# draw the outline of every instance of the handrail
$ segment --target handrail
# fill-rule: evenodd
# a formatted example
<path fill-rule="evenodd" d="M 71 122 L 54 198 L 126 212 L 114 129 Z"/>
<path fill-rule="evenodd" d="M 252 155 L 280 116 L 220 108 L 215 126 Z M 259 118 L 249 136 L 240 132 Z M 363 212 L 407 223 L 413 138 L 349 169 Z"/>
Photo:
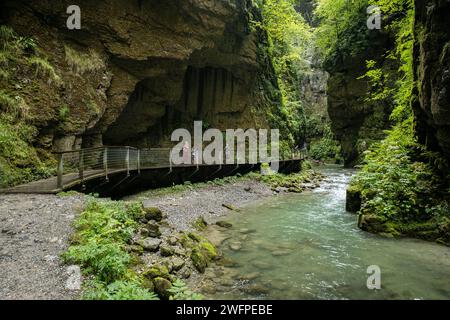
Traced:
<path fill-rule="evenodd" d="M 93 151 L 102 150 L 106 148 L 113 149 L 125 149 L 138 150 L 138 148 L 130 146 L 103 146 L 101 147 L 95 147 L 78 149 L 74 150 L 60 151 L 55 151 L 51 152 L 54 154 L 58 154 L 77 153 L 83 151 Z"/>
<path fill-rule="evenodd" d="M 66 179 L 66 185 L 72 183 L 75 175 L 83 184 L 86 180 L 86 177 L 101 174 L 108 180 L 110 174 L 121 170 L 125 171 L 129 177 L 131 171 L 137 171 L 139 175 L 143 168 L 167 167 L 171 173 L 173 168 L 172 148 L 147 148 L 141 149 L 129 146 L 104 146 L 66 151 L 54 152 L 58 159 L 57 172 L 57 189 L 63 189 Z M 303 150 L 293 150 L 291 154 L 286 157 L 282 156 L 279 160 L 272 160 L 265 150 L 265 155 L 268 162 L 274 162 L 286 160 L 301 159 L 305 157 Z M 236 163 L 236 168 L 241 164 L 246 164 L 250 157 L 250 152 L 257 152 L 261 156 L 258 149 L 243 148 L 245 153 L 242 158 L 235 155 L 233 163 Z M 197 167 L 205 165 L 204 161 L 197 162 L 191 158 L 192 165 Z M 221 151 L 221 158 L 226 151 Z M 184 164 L 179 166 L 186 166 Z"/>

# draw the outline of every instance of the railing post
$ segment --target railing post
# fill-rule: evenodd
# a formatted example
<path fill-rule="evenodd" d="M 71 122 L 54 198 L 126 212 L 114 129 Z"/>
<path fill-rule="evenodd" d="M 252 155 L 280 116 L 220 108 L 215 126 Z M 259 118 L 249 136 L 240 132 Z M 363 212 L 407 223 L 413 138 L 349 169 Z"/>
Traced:
<path fill-rule="evenodd" d="M 172 171 L 172 153 L 170 149 L 169 154 L 169 166 L 170 170 L 169 173 L 173 172 Z"/>
<path fill-rule="evenodd" d="M 80 179 L 82 183 L 84 179 L 84 150 L 80 150 L 79 157 L 79 179 Z"/>
<path fill-rule="evenodd" d="M 140 149 L 138 149 L 137 152 L 137 169 L 139 175 L 140 173 L 140 167 L 141 169 L 140 162 Z"/>
<path fill-rule="evenodd" d="M 63 187 L 63 172 L 64 168 L 63 159 L 63 153 L 59 153 L 58 155 L 58 159 L 57 176 L 57 187 L 58 189 L 62 189 Z"/>
<path fill-rule="evenodd" d="M 127 176 L 131 175 L 130 174 L 130 149 L 129 147 L 125 148 L 127 149 L 126 158 L 126 162 Z"/>
<path fill-rule="evenodd" d="M 106 146 L 104 149 L 103 160 L 103 162 L 104 172 L 106 180 L 108 180 L 108 149 Z"/>

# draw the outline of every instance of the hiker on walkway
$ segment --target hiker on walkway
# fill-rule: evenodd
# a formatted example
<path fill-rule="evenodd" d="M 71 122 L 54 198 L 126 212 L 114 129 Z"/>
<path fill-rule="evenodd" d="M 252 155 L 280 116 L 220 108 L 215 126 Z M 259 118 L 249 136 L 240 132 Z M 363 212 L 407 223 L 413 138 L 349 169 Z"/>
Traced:
<path fill-rule="evenodd" d="M 187 165 L 190 164 L 191 164 L 191 156 L 189 143 L 186 140 L 183 146 L 183 164 Z"/>
<path fill-rule="evenodd" d="M 195 146 L 192 151 L 193 159 L 195 165 L 198 165 L 199 163 L 199 155 L 198 150 Z"/>

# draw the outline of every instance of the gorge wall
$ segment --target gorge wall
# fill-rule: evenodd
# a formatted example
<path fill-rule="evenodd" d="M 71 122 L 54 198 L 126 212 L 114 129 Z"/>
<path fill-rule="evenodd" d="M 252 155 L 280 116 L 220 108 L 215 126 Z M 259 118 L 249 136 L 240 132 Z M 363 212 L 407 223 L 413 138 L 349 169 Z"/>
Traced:
<path fill-rule="evenodd" d="M 77 2 L 81 9 L 82 30 L 68 30 L 66 26 L 68 1 L 3 1 L 1 5 L 1 21 L 23 37 L 32 37 L 39 48 L 37 55 L 49 63 L 54 71 L 54 81 L 48 77 L 27 78 L 26 73 L 20 70 L 8 81 L 7 90 L 22 97 L 29 107 L 30 119 L 38 132 L 32 143 L 38 148 L 61 151 L 103 145 L 163 146 L 167 144 L 172 130 L 179 127 L 191 128 L 193 120 L 203 120 L 205 125 L 222 129 L 229 128 L 268 127 L 264 111 L 277 102 L 277 97 L 264 94 L 266 86 L 277 86 L 270 60 L 265 57 L 263 45 L 268 41 L 262 31 L 252 31 L 249 18 L 259 20 L 258 13 L 249 0 L 218 1 L 182 0 L 160 1 L 95 1 L 81 0 Z"/>
<path fill-rule="evenodd" d="M 393 40 L 388 33 L 375 30 L 370 35 L 369 48 L 352 57 L 343 55 L 336 61 L 328 62 L 325 66 L 330 75 L 328 82 L 328 113 L 331 120 L 331 129 L 340 142 L 345 167 L 351 167 L 358 164 L 360 155 L 375 141 L 381 140 L 384 136 L 383 130 L 388 129 L 390 125 L 389 116 L 393 107 L 391 103 L 372 103 L 365 100 L 370 89 L 367 79 L 360 78 L 366 73 L 366 61 L 373 59 L 384 70 L 393 68 L 392 62 L 385 58 L 383 54 L 387 49 L 393 47 Z"/>
<path fill-rule="evenodd" d="M 415 4 L 416 8 L 415 27 L 416 44 L 414 50 L 415 74 L 418 85 L 418 98 L 413 104 L 417 124 L 416 128 L 420 141 L 432 150 L 440 151 L 450 160 L 450 21 L 449 17 L 450 7 L 450 0 L 416 0 Z"/>

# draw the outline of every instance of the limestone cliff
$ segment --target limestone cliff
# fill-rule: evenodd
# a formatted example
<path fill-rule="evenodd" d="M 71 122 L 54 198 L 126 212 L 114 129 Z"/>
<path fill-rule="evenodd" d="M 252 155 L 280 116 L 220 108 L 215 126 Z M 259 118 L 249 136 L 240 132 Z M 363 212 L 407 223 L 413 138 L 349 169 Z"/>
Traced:
<path fill-rule="evenodd" d="M 17 75 L 14 82 L 24 84 L 20 90 L 9 85 L 8 90 L 16 90 L 30 107 L 31 117 L 39 132 L 33 142 L 37 147 L 49 150 L 67 150 L 104 144 L 117 145 L 157 146 L 166 144 L 168 136 L 174 128 L 192 126 L 193 120 L 203 120 L 206 126 L 213 126 L 221 129 L 229 128 L 268 127 L 263 112 L 276 102 L 262 92 L 266 86 L 276 86 L 271 65 L 262 52 L 266 39 L 262 31 L 252 31 L 248 17 L 258 20 L 258 13 L 247 0 L 213 1 L 192 0 L 146 1 L 135 0 L 101 1 L 81 0 L 77 2 L 81 9 L 82 30 L 67 30 L 66 25 L 66 9 L 71 1 L 15 1 L 1 2 L 2 23 L 12 27 L 20 36 L 32 38 L 38 44 L 39 52 L 54 68 L 58 81 L 33 81 L 33 88 L 28 88 L 26 76 Z M 58 118 L 64 109 L 64 119 Z"/>
<path fill-rule="evenodd" d="M 418 0 L 414 2 L 416 7 L 415 28 L 416 45 L 414 49 L 415 73 L 418 86 L 418 98 L 413 104 L 417 124 L 416 128 L 421 142 L 433 150 L 442 152 L 449 160 L 450 156 L 450 21 L 449 17 L 450 5 L 450 0 Z"/>
<path fill-rule="evenodd" d="M 392 110 L 392 103 L 370 103 L 364 100 L 370 89 L 366 80 L 360 78 L 366 73 L 366 60 L 374 59 L 384 70 L 392 68 L 391 62 L 386 61 L 382 53 L 392 46 L 392 41 L 387 34 L 377 32 L 370 41 L 371 45 L 369 49 L 353 57 L 345 57 L 340 61 L 325 66 L 330 74 L 328 81 L 328 113 L 330 117 L 332 130 L 341 144 L 341 148 L 345 166 L 350 167 L 358 163 L 359 157 L 369 146 L 374 141 L 381 140 L 384 136 L 383 130 L 390 128 L 389 117 Z"/>

